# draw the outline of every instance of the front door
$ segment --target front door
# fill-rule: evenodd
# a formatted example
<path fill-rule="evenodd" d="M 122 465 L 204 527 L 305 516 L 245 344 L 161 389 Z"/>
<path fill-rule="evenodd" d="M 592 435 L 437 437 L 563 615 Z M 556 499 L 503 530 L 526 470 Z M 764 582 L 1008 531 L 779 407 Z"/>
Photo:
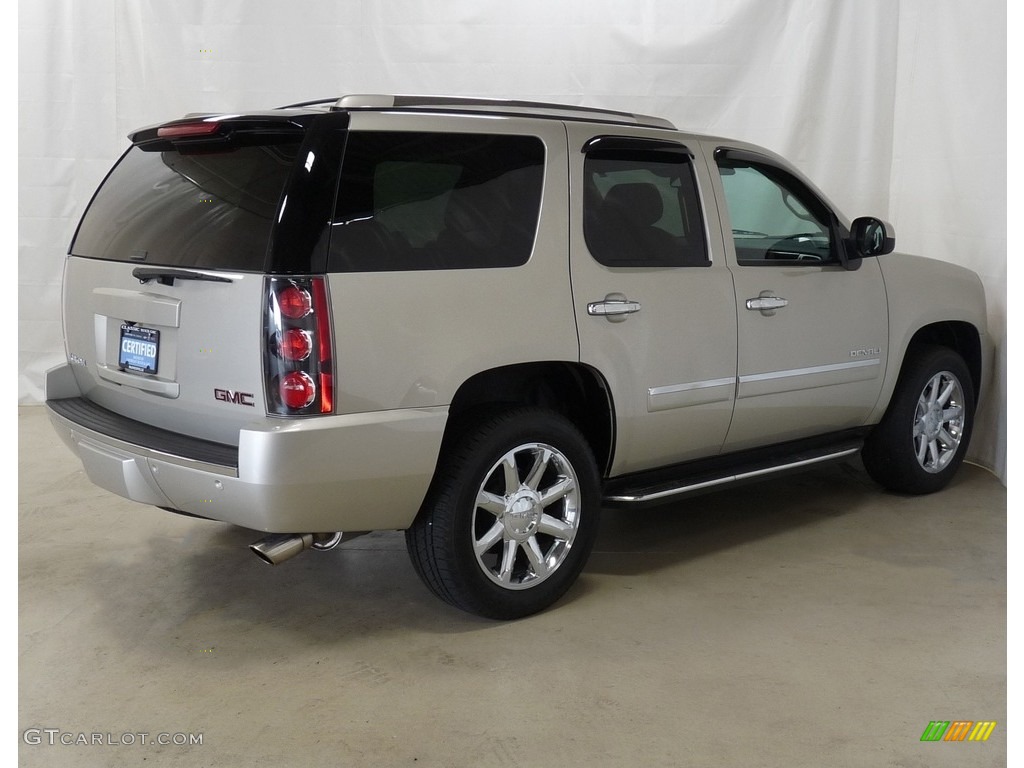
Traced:
<path fill-rule="evenodd" d="M 862 426 L 877 402 L 885 371 L 888 319 L 885 289 L 877 259 L 863 259 L 855 270 L 845 268 L 841 255 L 843 229 L 828 204 L 793 172 L 770 159 L 742 151 L 728 151 L 709 143 L 704 146 L 718 175 L 717 184 L 724 233 L 731 233 L 725 248 L 735 280 L 738 323 L 738 387 L 735 411 L 725 447 L 726 452 Z"/>

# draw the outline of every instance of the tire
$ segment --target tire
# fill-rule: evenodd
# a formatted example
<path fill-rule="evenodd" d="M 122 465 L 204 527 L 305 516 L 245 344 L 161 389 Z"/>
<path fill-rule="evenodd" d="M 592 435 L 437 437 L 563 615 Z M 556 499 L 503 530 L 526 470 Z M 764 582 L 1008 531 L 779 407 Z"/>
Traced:
<path fill-rule="evenodd" d="M 927 346 L 918 349 L 906 362 L 885 416 L 869 435 L 862 452 L 864 465 L 872 479 L 891 491 L 913 494 L 932 493 L 945 487 L 956 473 L 963 460 L 973 428 L 975 401 L 973 383 L 963 359 L 955 352 L 945 347 Z"/>
<path fill-rule="evenodd" d="M 431 488 L 413 525 L 406 532 L 407 549 L 418 575 L 436 596 L 465 611 L 492 619 L 513 620 L 541 611 L 560 599 L 577 578 L 591 551 L 598 527 L 600 504 L 600 480 L 591 448 L 575 426 L 555 412 L 534 408 L 520 408 L 473 418 L 446 441 Z"/>

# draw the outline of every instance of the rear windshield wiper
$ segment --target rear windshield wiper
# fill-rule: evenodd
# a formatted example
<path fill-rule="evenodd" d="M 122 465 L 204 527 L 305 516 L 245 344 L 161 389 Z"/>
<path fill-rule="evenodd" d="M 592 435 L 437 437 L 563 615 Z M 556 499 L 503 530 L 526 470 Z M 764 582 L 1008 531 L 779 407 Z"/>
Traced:
<path fill-rule="evenodd" d="M 146 283 L 155 280 L 163 285 L 173 286 L 175 279 L 231 283 L 231 279 L 223 276 L 213 275 L 186 269 L 143 267 L 135 267 L 131 274 L 142 283 Z"/>

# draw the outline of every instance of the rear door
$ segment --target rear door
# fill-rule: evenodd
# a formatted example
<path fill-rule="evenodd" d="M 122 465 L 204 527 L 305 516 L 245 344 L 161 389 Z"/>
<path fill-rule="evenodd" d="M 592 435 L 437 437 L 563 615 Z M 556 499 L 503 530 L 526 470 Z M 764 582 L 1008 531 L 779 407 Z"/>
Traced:
<path fill-rule="evenodd" d="M 736 315 L 731 275 L 717 255 L 721 253 L 720 231 L 705 227 L 706 199 L 712 199 L 706 165 L 694 163 L 693 153 L 674 131 L 642 131 L 621 126 L 598 130 L 591 126 L 569 123 L 568 130 L 572 204 L 570 244 L 572 286 L 582 362 L 595 367 L 606 379 L 615 408 L 617 435 L 612 475 L 631 472 L 718 453 L 725 438 L 732 412 L 736 369 Z"/>
<path fill-rule="evenodd" d="M 68 357 L 83 396 L 104 408 L 139 421 L 196 437 L 227 443 L 236 441 L 239 426 L 266 413 L 261 356 L 264 277 L 272 235 L 285 207 L 285 194 L 303 144 L 303 131 L 292 123 L 250 131 L 237 122 L 230 127 L 158 140 L 153 130 L 148 141 L 129 149 L 105 180 L 87 209 L 71 246 L 65 274 L 64 321 Z"/>

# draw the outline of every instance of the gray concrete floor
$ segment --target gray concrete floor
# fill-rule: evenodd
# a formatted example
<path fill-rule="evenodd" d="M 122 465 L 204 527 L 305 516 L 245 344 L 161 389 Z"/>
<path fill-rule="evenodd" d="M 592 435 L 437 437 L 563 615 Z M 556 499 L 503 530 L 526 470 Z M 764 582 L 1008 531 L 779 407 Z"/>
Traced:
<path fill-rule="evenodd" d="M 271 569 L 248 552 L 252 532 L 132 504 L 94 488 L 49 427 L 41 406 L 19 410 L 19 761 L 22 766 L 744 766 L 1001 766 L 1006 764 L 1006 492 L 994 476 L 969 465 L 941 495 L 918 499 L 887 495 L 872 485 L 858 465 L 841 465 L 692 499 L 650 512 L 606 512 L 595 552 L 577 585 L 555 609 L 515 623 L 497 623 L 468 616 L 436 601 L 418 581 L 408 561 L 401 533 L 375 533 L 327 553 L 309 553 Z M 995 732 L 985 743 L 924 743 L 919 740 L 930 720 L 997 720 Z M 202 744 L 153 744 L 160 733 L 174 740 L 201 737 Z"/>

